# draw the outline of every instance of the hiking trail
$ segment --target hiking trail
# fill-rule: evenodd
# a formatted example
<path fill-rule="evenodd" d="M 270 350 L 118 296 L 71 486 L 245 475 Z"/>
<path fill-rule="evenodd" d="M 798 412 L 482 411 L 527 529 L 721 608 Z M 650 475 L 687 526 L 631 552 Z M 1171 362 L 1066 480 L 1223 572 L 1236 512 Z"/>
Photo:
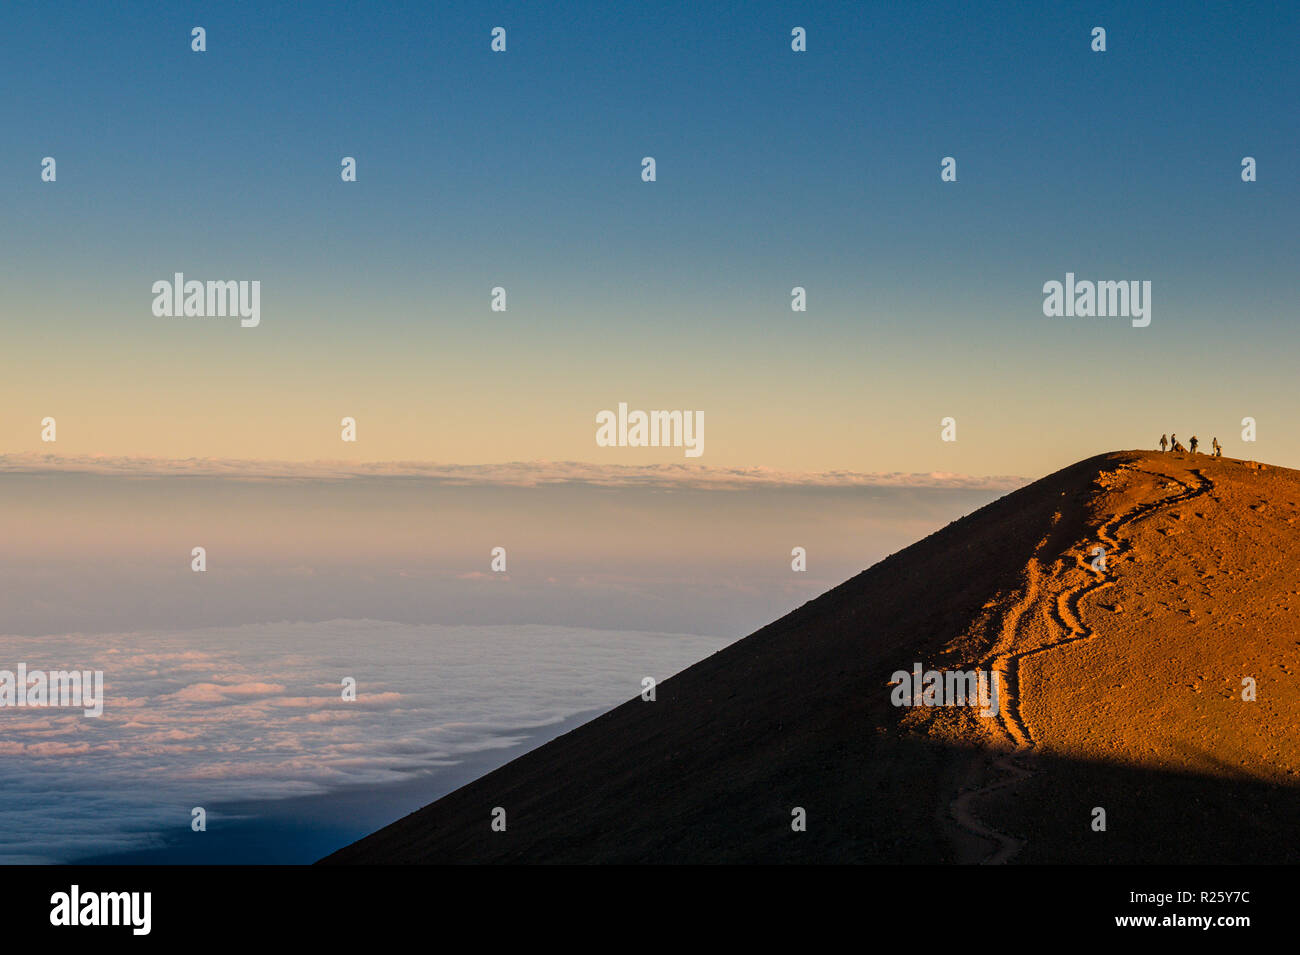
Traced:
<path fill-rule="evenodd" d="M 993 760 L 992 767 L 1003 774 L 989 784 L 961 792 L 950 804 L 951 814 L 961 828 L 997 845 L 980 864 L 1003 864 L 1023 848 L 1025 841 L 984 824 L 974 812 L 973 805 L 985 795 L 1017 785 L 1039 772 L 1028 765 L 1038 744 L 1033 730 L 1023 714 L 1019 664 L 1023 659 L 1093 638 L 1095 631 L 1082 620 L 1081 603 L 1085 596 L 1115 584 L 1116 563 L 1127 558 L 1133 548 L 1123 529 L 1154 513 L 1208 493 L 1215 485 L 1197 468 L 1188 469 L 1199 481 L 1194 486 L 1168 474 L 1122 464 L 1115 472 L 1129 471 L 1147 474 L 1165 483 L 1176 483 L 1182 490 L 1158 500 L 1141 503 L 1107 520 L 1097 530 L 1097 541 L 1105 548 L 1103 570 L 1098 574 L 1082 551 L 1092 551 L 1088 542 L 1078 542 L 1072 549 L 1073 565 L 1091 576 L 1084 583 L 1053 593 L 1048 585 L 1071 567 L 1064 555 L 1054 558 L 1048 575 L 1042 572 L 1051 531 L 1040 540 L 1025 567 L 1025 581 L 1021 595 L 1003 615 L 992 656 L 980 664 L 999 675 L 1001 689 L 997 721 L 1014 748 Z M 1060 638 L 1028 650 L 1017 651 L 1027 613 L 1037 605 Z M 1062 515 L 1056 514 L 1052 526 Z"/>

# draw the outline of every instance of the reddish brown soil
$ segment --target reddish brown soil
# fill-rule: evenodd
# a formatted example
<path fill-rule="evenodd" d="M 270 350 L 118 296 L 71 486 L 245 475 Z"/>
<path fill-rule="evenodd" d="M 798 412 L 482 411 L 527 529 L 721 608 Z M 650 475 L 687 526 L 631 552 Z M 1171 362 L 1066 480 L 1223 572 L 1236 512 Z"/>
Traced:
<path fill-rule="evenodd" d="M 329 857 L 326 862 L 1300 862 L 1300 535 L 1300 472 L 1202 455 L 1117 452 L 1082 461 L 1003 498 L 904 550 L 661 685 L 654 703 L 637 698 Z M 1001 715 L 992 720 L 967 707 L 893 707 L 889 675 L 918 661 L 933 669 L 993 669 L 1003 678 Z M 791 831 L 792 808 L 807 812 L 807 832 Z M 491 812 L 507 809 L 507 831 L 491 831 Z M 1241 699 L 1246 676 L 1255 680 L 1257 700 Z M 1090 566 L 1098 546 L 1106 548 L 1105 570 Z M 1106 831 L 1092 828 L 1097 807 L 1106 810 Z"/>

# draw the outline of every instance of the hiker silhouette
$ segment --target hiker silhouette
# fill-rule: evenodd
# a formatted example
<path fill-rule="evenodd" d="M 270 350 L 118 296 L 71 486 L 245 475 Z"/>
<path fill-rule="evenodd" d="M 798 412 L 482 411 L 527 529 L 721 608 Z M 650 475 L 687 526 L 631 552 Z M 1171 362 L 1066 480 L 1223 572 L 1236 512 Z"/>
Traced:
<path fill-rule="evenodd" d="M 1166 435 L 1162 434 L 1159 442 L 1161 451 L 1164 452 L 1166 451 L 1168 444 L 1168 440 Z"/>
<path fill-rule="evenodd" d="M 1190 449 L 1192 454 L 1197 454 L 1198 440 L 1194 434 L 1190 439 Z"/>
<path fill-rule="evenodd" d="M 1216 437 L 1212 437 L 1212 449 L 1213 453 L 1212 456 L 1220 458 L 1222 449 Z"/>

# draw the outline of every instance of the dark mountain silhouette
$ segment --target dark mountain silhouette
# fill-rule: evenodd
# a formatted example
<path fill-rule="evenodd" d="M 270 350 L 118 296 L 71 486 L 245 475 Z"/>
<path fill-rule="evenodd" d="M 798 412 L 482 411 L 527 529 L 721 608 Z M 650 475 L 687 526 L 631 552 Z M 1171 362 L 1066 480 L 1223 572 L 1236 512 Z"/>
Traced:
<path fill-rule="evenodd" d="M 557 862 L 1300 862 L 1300 621 L 1299 472 L 1204 455 L 1116 452 L 1080 461 L 958 520 L 660 685 L 654 703 L 638 697 L 328 857 L 326 863 Z M 891 674 L 919 663 L 931 669 L 982 669 L 1000 674 L 1001 713 L 990 719 L 971 707 L 897 707 L 891 703 Z M 490 828 L 494 807 L 506 809 L 506 832 Z M 807 831 L 792 831 L 793 808 L 806 810 Z M 1255 681 L 1257 700 L 1242 699 L 1245 677 Z M 1106 831 L 1092 828 L 1098 807 L 1105 811 Z"/>

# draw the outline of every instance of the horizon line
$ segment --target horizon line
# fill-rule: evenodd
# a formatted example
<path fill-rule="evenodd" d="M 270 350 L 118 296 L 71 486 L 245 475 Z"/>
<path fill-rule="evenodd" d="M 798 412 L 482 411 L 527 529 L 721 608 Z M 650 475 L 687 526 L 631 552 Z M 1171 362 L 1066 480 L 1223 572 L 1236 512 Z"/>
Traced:
<path fill-rule="evenodd" d="M 366 478 L 418 478 L 449 486 L 537 487 L 559 485 L 586 485 L 599 487 L 725 490 L 768 488 L 901 488 L 1011 491 L 1030 483 L 1030 479 L 1014 475 L 973 475 L 951 472 L 863 472 L 839 469 L 803 472 L 756 466 L 719 466 L 681 463 L 623 464 L 540 460 L 457 465 L 430 461 L 352 461 L 330 460 L 292 461 L 267 459 L 142 457 L 98 454 L 65 456 L 32 452 L 0 453 L 0 474 L 55 474 L 152 478 L 167 477 L 224 477 L 243 480 L 350 480 Z"/>

